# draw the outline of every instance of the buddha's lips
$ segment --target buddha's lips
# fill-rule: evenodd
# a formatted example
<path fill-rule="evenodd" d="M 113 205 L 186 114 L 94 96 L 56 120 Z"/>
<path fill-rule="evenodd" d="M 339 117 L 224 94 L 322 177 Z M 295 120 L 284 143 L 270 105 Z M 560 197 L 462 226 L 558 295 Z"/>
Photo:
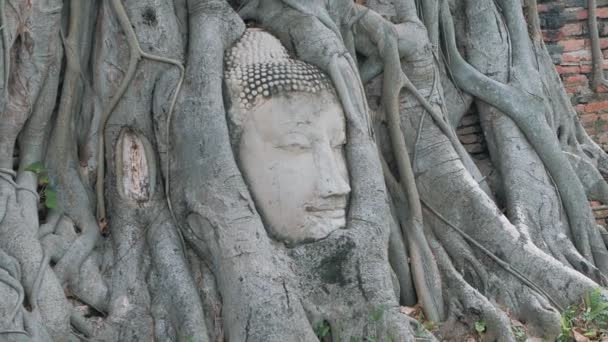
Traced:
<path fill-rule="evenodd" d="M 335 205 L 327 206 L 312 207 L 308 206 L 306 207 L 306 211 L 312 215 L 320 218 L 324 218 L 337 219 L 344 218 L 345 214 L 345 206 L 337 205 L 333 204 Z"/>
<path fill-rule="evenodd" d="M 306 205 L 304 209 L 308 212 L 317 213 L 323 213 L 340 212 L 344 213 L 346 206 L 346 201 L 338 200 L 340 201 L 334 201 L 326 203 L 321 203 L 314 205 Z"/>
<path fill-rule="evenodd" d="M 344 209 L 337 209 L 335 210 L 328 210 L 312 212 L 311 211 L 312 215 L 322 218 L 328 218 L 335 219 L 344 218 L 345 214 L 345 213 Z"/>

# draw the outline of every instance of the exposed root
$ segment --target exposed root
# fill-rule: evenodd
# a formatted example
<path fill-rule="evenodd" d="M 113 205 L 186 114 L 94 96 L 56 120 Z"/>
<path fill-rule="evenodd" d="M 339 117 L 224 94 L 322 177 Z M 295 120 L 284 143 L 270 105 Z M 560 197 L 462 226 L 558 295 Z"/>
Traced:
<path fill-rule="evenodd" d="M 530 112 L 540 113 L 544 108 L 537 97 L 529 93 L 495 81 L 482 74 L 467 63 L 460 55 L 456 47 L 452 19 L 446 3 L 442 6 L 442 26 L 444 30 L 446 47 L 449 56 L 449 60 L 457 82 L 460 87 L 499 109 L 513 120 L 522 131 L 541 159 L 556 184 L 564 205 L 577 248 L 584 257 L 591 261 L 604 273 L 608 273 L 608 255 L 605 244 L 600 245 L 596 242 L 599 238 L 599 233 L 595 227 L 592 214 L 586 200 L 585 192 L 576 175 L 563 153 L 557 139 L 553 139 L 553 133 L 542 115 L 530 115 Z M 517 55 L 516 62 L 525 58 Z"/>
<path fill-rule="evenodd" d="M 592 85 L 594 90 L 596 90 L 601 86 L 608 86 L 608 80 L 604 77 L 603 68 L 604 60 L 600 42 L 597 18 L 597 0 L 587 0 L 588 22 L 588 33 L 591 42 L 592 58 Z"/>
<path fill-rule="evenodd" d="M 403 210 L 399 210 L 397 214 L 403 235 L 407 242 L 415 288 L 419 300 L 422 304 L 425 313 L 429 319 L 438 322 L 444 318 L 439 316 L 439 310 L 435 311 L 436 319 L 432 318 L 433 311 L 440 302 L 434 302 L 437 295 L 441 296 L 441 290 L 438 294 L 435 287 L 440 278 L 431 278 L 433 274 L 433 270 L 437 271 L 435 262 L 429 247 L 422 228 L 422 216 L 420 219 L 420 225 L 412 228 L 411 223 L 407 218 Z M 381 157 L 382 162 L 384 177 L 389 189 L 403 208 L 412 208 L 408 204 L 411 199 L 406 196 L 400 183 L 396 181 L 383 157 Z M 430 305 L 430 309 L 424 307 Z"/>
<path fill-rule="evenodd" d="M 449 317 L 447 322 L 442 329 L 442 333 L 449 336 L 450 330 L 454 329 L 454 324 L 459 321 L 463 321 L 468 323 L 469 331 L 473 331 L 475 321 L 485 321 L 486 327 L 484 341 L 513 341 L 514 338 L 510 328 L 510 323 L 508 317 L 477 290 L 470 286 L 453 267 L 449 257 L 446 252 L 438 241 L 431 239 L 430 244 L 435 252 L 438 261 L 438 265 L 444 278 L 444 282 L 445 292 L 450 295 Z"/>
<path fill-rule="evenodd" d="M 33 311 L 38 309 L 38 300 L 41 286 L 45 271 L 48 266 L 50 258 L 47 253 L 43 251 L 43 255 L 37 275 L 36 275 L 33 287 L 31 293 L 30 303 Z"/>
<path fill-rule="evenodd" d="M 20 273 L 19 264 L 7 254 L 0 249 L 0 282 L 2 282 L 17 292 L 17 300 L 15 306 L 7 316 L 3 318 L 7 323 L 13 322 L 22 308 L 22 304 L 25 297 L 25 292 L 19 280 L 21 276 Z"/>
<path fill-rule="evenodd" d="M 3 80 L 4 82 L 3 87 L 4 87 L 2 96 L 4 97 L 3 101 L 7 101 L 8 99 L 9 80 L 10 70 L 10 44 L 8 34 L 8 30 L 6 17 L 5 12 L 5 0 L 0 0 L 0 28 L 2 36 L 3 62 Z"/>
<path fill-rule="evenodd" d="M 102 114 L 100 124 L 100 131 L 98 134 L 98 149 L 97 154 L 98 158 L 97 169 L 96 193 L 97 201 L 97 218 L 99 222 L 106 222 L 106 213 L 104 195 L 105 173 L 105 155 L 104 151 L 105 145 L 105 130 L 110 117 L 114 109 L 126 91 L 135 74 L 139 60 L 145 58 L 155 61 L 170 64 L 176 66 L 180 71 L 180 78 L 176 86 L 167 117 L 166 136 L 167 150 L 167 172 L 171 169 L 169 168 L 170 160 L 170 139 L 169 141 L 171 119 L 185 75 L 185 69 L 182 63 L 176 60 L 160 56 L 157 56 L 144 52 L 141 48 L 126 12 L 120 0 L 112 0 L 111 4 L 117 16 L 121 27 L 126 36 L 129 47 L 130 55 L 127 71 L 115 94 Z M 170 196 L 170 180 L 169 173 L 167 173 L 167 178 L 165 182 L 167 203 L 176 223 L 175 214 L 174 216 Z"/>
<path fill-rule="evenodd" d="M 409 227 L 410 232 L 404 233 L 410 240 L 414 240 L 409 243 L 411 258 L 419 260 L 412 263 L 414 281 L 419 299 L 426 314 L 429 319 L 436 322 L 440 321 L 444 318 L 443 303 L 438 272 L 433 261 L 432 255 L 424 236 L 422 211 L 414 175 L 407 148 L 401 127 L 401 118 L 399 112 L 399 95 L 402 87 L 413 89 L 420 95 L 402 71 L 396 40 L 391 31 L 372 26 L 370 22 L 366 21 L 367 16 L 363 16 L 360 24 L 371 38 L 378 46 L 380 56 L 383 58 L 385 70 L 383 82 L 383 95 L 382 99 L 388 120 L 388 126 L 393 150 L 401 180 L 401 186 L 407 201 L 409 214 L 406 222 L 402 222 L 402 227 Z M 424 102 L 428 104 L 423 97 L 419 96 Z"/>
<path fill-rule="evenodd" d="M 540 287 L 511 265 L 498 257 L 493 253 L 480 244 L 474 239 L 459 228 L 454 225 L 447 219 L 425 201 L 421 199 L 423 205 L 437 217 L 447 225 L 459 233 L 466 240 L 480 250 L 504 269 L 515 277 L 527 286 L 546 298 L 557 308 L 561 311 L 563 311 L 563 309 L 559 303 Z"/>

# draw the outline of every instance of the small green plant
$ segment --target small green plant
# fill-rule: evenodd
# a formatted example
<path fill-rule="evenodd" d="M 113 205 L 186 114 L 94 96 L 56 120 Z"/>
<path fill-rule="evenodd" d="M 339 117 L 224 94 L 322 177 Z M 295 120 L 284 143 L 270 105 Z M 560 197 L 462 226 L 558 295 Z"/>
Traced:
<path fill-rule="evenodd" d="M 323 321 L 319 323 L 318 323 L 314 330 L 315 330 L 315 333 L 319 339 L 329 336 L 331 329 L 330 325 L 327 321 Z"/>
<path fill-rule="evenodd" d="M 586 294 L 584 298 L 579 305 L 574 305 L 565 310 L 561 315 L 560 323 L 561 327 L 561 333 L 558 337 L 559 342 L 571 341 L 573 336 L 583 336 L 594 341 L 603 340 L 608 338 L 608 300 L 603 297 L 601 289 L 599 288 Z"/>
<path fill-rule="evenodd" d="M 423 324 L 419 321 L 418 321 L 416 325 L 415 337 L 417 338 L 424 337 L 425 333 L 425 329 Z"/>
<path fill-rule="evenodd" d="M 511 327 L 516 341 L 519 342 L 525 342 L 527 339 L 527 335 L 524 327 L 523 326 L 519 326 L 513 325 Z"/>
<path fill-rule="evenodd" d="M 479 335 L 483 335 L 486 331 L 486 325 L 485 321 L 481 320 L 477 321 L 474 323 L 475 330 Z"/>
<path fill-rule="evenodd" d="M 369 317 L 372 322 L 379 322 L 382 318 L 386 309 L 387 309 L 385 305 L 381 305 L 377 307 L 376 307 L 374 311 L 371 312 Z"/>
<path fill-rule="evenodd" d="M 585 299 L 585 303 L 586 309 L 584 313 L 584 318 L 588 321 L 596 321 L 604 323 L 604 326 L 608 320 L 608 300 L 602 297 L 602 294 L 599 288 L 598 288 L 593 291 L 586 294 Z"/>
<path fill-rule="evenodd" d="M 425 329 L 429 332 L 433 332 L 437 330 L 439 328 L 437 324 L 438 323 L 436 323 L 432 321 L 424 321 L 423 324 L 424 329 Z"/>
<path fill-rule="evenodd" d="M 25 168 L 25 171 L 29 171 L 32 172 L 38 176 L 39 195 L 45 206 L 50 209 L 53 209 L 57 207 L 57 193 L 53 186 L 50 183 L 49 175 L 42 162 L 38 161 L 31 164 Z"/>

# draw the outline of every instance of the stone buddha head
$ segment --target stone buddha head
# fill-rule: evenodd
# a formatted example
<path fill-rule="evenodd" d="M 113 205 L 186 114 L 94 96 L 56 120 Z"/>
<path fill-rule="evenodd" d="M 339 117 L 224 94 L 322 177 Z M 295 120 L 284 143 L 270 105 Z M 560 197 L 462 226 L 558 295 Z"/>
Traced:
<path fill-rule="evenodd" d="M 339 100 L 328 77 L 316 67 L 291 58 L 278 39 L 261 29 L 248 29 L 240 40 L 226 54 L 225 84 L 228 101 L 228 118 L 233 148 L 239 166 L 269 233 L 273 238 L 290 243 L 312 241 L 323 238 L 333 231 L 345 226 L 347 202 L 350 191 L 348 172 L 344 152 L 345 138 L 345 117 Z"/>

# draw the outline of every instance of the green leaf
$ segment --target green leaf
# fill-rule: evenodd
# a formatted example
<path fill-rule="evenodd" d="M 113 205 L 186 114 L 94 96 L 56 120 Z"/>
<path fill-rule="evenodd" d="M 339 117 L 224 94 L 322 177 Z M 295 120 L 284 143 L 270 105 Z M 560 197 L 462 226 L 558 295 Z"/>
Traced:
<path fill-rule="evenodd" d="M 325 321 L 321 321 L 317 326 L 315 330 L 317 337 L 322 338 L 328 336 L 328 335 L 330 331 L 330 325 Z"/>
<path fill-rule="evenodd" d="M 586 337 L 592 338 L 597 336 L 598 335 L 597 331 L 593 330 L 591 330 L 589 331 L 584 333 L 583 335 Z"/>
<path fill-rule="evenodd" d="M 384 305 L 379 305 L 370 315 L 370 319 L 375 322 L 376 322 L 380 321 L 383 316 L 385 309 L 386 311 L 386 306 Z"/>
<path fill-rule="evenodd" d="M 55 190 L 53 189 L 47 188 L 44 192 L 45 202 L 45 206 L 50 209 L 53 209 L 57 207 L 57 194 Z"/>
<path fill-rule="evenodd" d="M 39 176 L 38 181 L 39 185 L 44 186 L 48 185 L 50 181 L 49 178 L 48 174 L 46 172 L 42 172 Z"/>
<path fill-rule="evenodd" d="M 475 330 L 476 330 L 478 334 L 483 334 L 486 330 L 486 323 L 483 321 L 478 321 L 476 322 L 475 323 Z"/>
<path fill-rule="evenodd" d="M 29 171 L 35 173 L 35 174 L 39 174 L 45 169 L 44 164 L 40 161 L 38 161 L 31 164 L 25 168 L 25 171 Z"/>
<path fill-rule="evenodd" d="M 436 330 L 438 328 L 436 323 L 432 321 L 425 321 L 423 325 L 424 325 L 424 327 L 427 331 L 432 332 Z"/>

